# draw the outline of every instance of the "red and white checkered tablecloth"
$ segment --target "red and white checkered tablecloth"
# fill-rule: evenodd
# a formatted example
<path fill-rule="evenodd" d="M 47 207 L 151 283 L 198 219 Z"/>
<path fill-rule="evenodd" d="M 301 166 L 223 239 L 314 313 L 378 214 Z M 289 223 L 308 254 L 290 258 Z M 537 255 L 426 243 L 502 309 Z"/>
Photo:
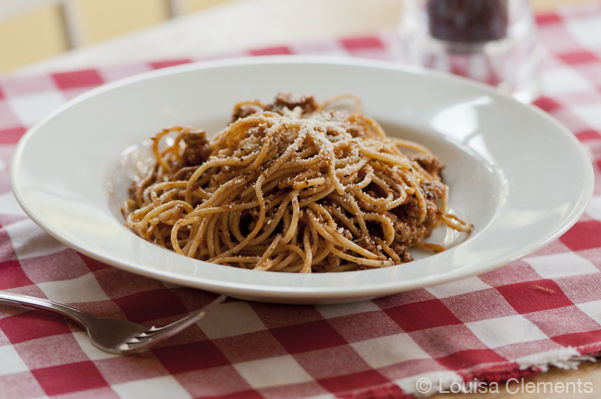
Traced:
<path fill-rule="evenodd" d="M 208 314 L 205 320 L 149 352 L 137 356 L 121 357 L 104 353 L 91 346 L 81 329 L 57 316 L 0 305 L 0 398 L 208 398 L 399 398 L 420 393 L 416 382 L 424 378 L 434 383 L 433 390 L 476 379 L 493 383 L 546 371 L 550 365 L 568 368 L 601 352 L 601 184 L 597 183 L 594 196 L 582 219 L 561 238 L 531 256 L 484 275 L 365 302 L 323 306 L 291 306 L 256 303 L 230 299 Z M 14 146 L 27 128 L 68 99 L 98 85 L 133 74 L 191 60 L 108 67 L 48 75 L 0 77 L 0 289 L 69 303 L 100 315 L 123 318 L 142 323 L 166 323 L 210 301 L 215 295 L 137 276 L 103 264 L 62 245 L 43 232 L 19 208 L 9 186 L 8 167 Z M 539 34 L 544 49 L 543 94 L 536 104 L 568 127 L 588 150 L 597 176 L 601 167 L 601 2 L 539 16 Z M 394 57 L 391 33 L 366 37 L 326 41 L 226 55 L 337 54 L 385 59 Z"/>

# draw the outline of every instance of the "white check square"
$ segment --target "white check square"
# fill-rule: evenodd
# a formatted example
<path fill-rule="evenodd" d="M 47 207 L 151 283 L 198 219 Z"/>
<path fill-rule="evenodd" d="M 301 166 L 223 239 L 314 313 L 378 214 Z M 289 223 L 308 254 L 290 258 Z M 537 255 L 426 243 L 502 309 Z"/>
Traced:
<path fill-rule="evenodd" d="M 589 261 L 572 252 L 566 252 L 568 253 L 563 253 L 544 256 L 527 258 L 525 260 L 541 277 L 551 279 L 579 275 L 593 273 L 599 273 L 599 270 Z"/>
<path fill-rule="evenodd" d="M 596 301 L 588 302 L 575 305 L 586 314 L 598 323 L 601 324 L 601 299 Z"/>
<path fill-rule="evenodd" d="M 17 97 L 29 95 L 42 92 L 55 92 L 59 90 L 53 78 L 48 74 L 17 74 L 13 75 L 6 75 L 0 83 L 1 88 L 7 97 Z"/>
<path fill-rule="evenodd" d="M 28 371 L 28 368 L 12 345 L 5 346 L 0 346 L 0 376 L 17 373 L 21 372 Z"/>
<path fill-rule="evenodd" d="M 327 319 L 331 318 L 345 316 L 360 313 L 364 313 L 374 311 L 381 311 L 380 307 L 371 301 L 361 301 L 363 302 L 358 302 L 342 304 L 324 305 L 319 305 L 315 306 L 322 316 Z"/>
<path fill-rule="evenodd" d="M 531 322 L 520 315 L 510 316 L 467 323 L 465 324 L 474 334 L 481 341 L 490 348 L 497 348 L 503 346 L 519 343 L 534 341 L 548 338 L 538 327 Z"/>
<path fill-rule="evenodd" d="M 431 357 L 406 333 L 403 333 L 394 335 L 376 338 L 351 344 L 351 345 L 368 364 L 373 368 L 380 368 L 410 360 L 421 359 L 430 359 Z"/>
<path fill-rule="evenodd" d="M 102 301 L 110 299 L 100 286 L 93 273 L 88 273 L 80 277 L 68 280 L 57 281 L 38 283 L 38 287 L 42 290 L 49 299 L 59 302 L 66 303 L 80 303 Z"/>
<path fill-rule="evenodd" d="M 258 360 L 239 363 L 232 365 L 248 383 L 251 387 L 255 389 L 307 382 L 313 381 L 313 379 L 297 362 L 291 355 L 275 357 Z"/>
<path fill-rule="evenodd" d="M 26 219 L 6 226 L 5 228 L 11 239 L 12 244 L 19 259 L 23 259 L 50 255 L 65 250 L 66 246 L 52 237 L 44 231 L 30 219 Z"/>
<path fill-rule="evenodd" d="M 341 45 L 339 41 L 335 40 L 330 41 L 314 42 L 304 42 L 293 44 L 290 47 L 293 53 L 304 54 L 309 53 L 313 55 L 323 54 L 327 54 L 329 56 L 348 56 L 348 51 Z"/>
<path fill-rule="evenodd" d="M 246 302 L 241 301 L 239 302 L 232 302 L 223 304 L 215 308 L 206 314 L 202 320 L 197 323 L 204 333 L 211 339 L 216 339 L 239 335 L 253 332 L 266 330 L 266 327 L 249 304 Z"/>
<path fill-rule="evenodd" d="M 14 114 L 10 106 L 4 101 L 0 98 L 0 130 L 15 128 L 20 127 L 20 123 L 18 119 Z"/>
<path fill-rule="evenodd" d="M 59 91 L 50 91 L 15 97 L 11 97 L 7 100 L 11 107 L 14 113 L 22 124 L 27 127 L 31 126 L 39 121 L 50 112 L 62 105 L 66 100 L 64 95 Z"/>
<path fill-rule="evenodd" d="M 601 129 L 601 104 L 585 104 L 573 106 L 571 109 L 573 113 L 594 129 Z"/>
<path fill-rule="evenodd" d="M 586 214 L 596 220 L 601 221 L 601 196 L 593 196 L 590 201 L 589 204 L 586 209 Z"/>
<path fill-rule="evenodd" d="M 26 214 L 19 205 L 13 193 L 12 192 L 8 192 L 0 195 L 0 208 L 3 214 L 23 216 L 27 216 Z M 3 167 L 3 162 L 4 161 L 0 160 L 0 167 Z"/>
<path fill-rule="evenodd" d="M 112 385 L 111 388 L 123 399 L 139 398 L 152 399 L 192 399 L 192 397 L 177 381 L 174 377 L 169 376 L 155 378 L 135 381 L 122 384 Z"/>
<path fill-rule="evenodd" d="M 541 85 L 546 96 L 558 96 L 569 93 L 582 92 L 590 92 L 593 86 L 582 76 L 571 67 L 559 67 L 544 71 L 541 75 Z"/>
<path fill-rule="evenodd" d="M 586 48 L 593 50 L 599 49 L 601 46 L 601 16 L 595 13 L 595 14 L 583 17 L 567 19 L 565 25 L 568 32 L 577 40 L 579 44 Z"/>
<path fill-rule="evenodd" d="M 438 298 L 444 298 L 488 289 L 492 287 L 485 283 L 477 277 L 470 277 L 464 279 L 434 286 L 425 288 L 426 290 Z"/>
<path fill-rule="evenodd" d="M 102 66 L 97 69 L 102 78 L 105 82 L 109 82 L 121 79 L 138 74 L 152 70 L 151 65 L 139 63 L 141 64 L 134 64 L 124 65 L 120 64 L 116 66 L 108 65 L 110 66 Z"/>

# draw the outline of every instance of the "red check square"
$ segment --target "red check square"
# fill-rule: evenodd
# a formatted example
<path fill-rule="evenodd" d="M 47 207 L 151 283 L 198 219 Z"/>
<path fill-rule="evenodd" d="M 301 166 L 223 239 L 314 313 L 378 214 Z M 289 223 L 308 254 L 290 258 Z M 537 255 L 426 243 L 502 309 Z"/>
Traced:
<path fill-rule="evenodd" d="M 214 344 L 210 341 L 202 341 L 200 342 L 167 346 L 151 350 L 155 356 L 171 374 L 175 374 L 198 370 L 202 370 L 214 367 L 229 365 L 230 363 Z"/>
<path fill-rule="evenodd" d="M 104 269 L 111 268 L 111 266 L 91 258 L 80 253 L 78 253 L 79 256 L 91 271 L 95 271 Z"/>
<path fill-rule="evenodd" d="M 81 362 L 39 369 L 32 370 L 32 373 L 44 390 L 48 396 L 65 394 L 107 386 L 108 384 L 92 362 Z"/>
<path fill-rule="evenodd" d="M 284 347 L 290 354 L 302 353 L 304 352 L 332 347 L 347 344 L 346 340 L 325 320 L 320 320 L 301 324 L 269 329 L 273 335 Z"/>
<path fill-rule="evenodd" d="M 359 389 L 371 387 L 389 383 L 390 381 L 375 370 L 370 370 L 368 371 L 341 376 L 318 380 L 319 383 L 331 392 L 336 393 L 341 392 L 341 393 Z"/>
<path fill-rule="evenodd" d="M 177 60 L 163 61 L 149 63 L 153 69 L 159 69 L 174 66 L 190 63 L 192 61 L 189 59 L 179 59 L 181 60 Z"/>
<path fill-rule="evenodd" d="M 507 285 L 496 288 L 507 301 L 518 313 L 523 314 L 574 305 L 571 300 L 565 295 L 557 283 L 551 280 L 540 280 Z"/>
<path fill-rule="evenodd" d="M 600 61 L 599 57 L 592 53 L 587 51 L 577 51 L 574 52 L 563 54 L 558 55 L 558 57 L 568 64 L 572 65 L 577 64 L 587 63 L 598 62 Z"/>
<path fill-rule="evenodd" d="M 63 90 L 81 87 L 88 87 L 97 86 L 105 83 L 103 79 L 97 71 L 93 69 L 89 69 L 87 70 L 73 71 L 61 73 L 55 73 L 51 75 L 58 87 Z"/>
<path fill-rule="evenodd" d="M 536 16 L 536 20 L 537 24 L 542 25 L 553 24 L 557 24 L 562 22 L 561 18 L 558 14 L 554 13 L 545 13 Z"/>
<path fill-rule="evenodd" d="M 6 129 L 0 130 L 0 144 L 16 144 L 19 140 L 25 133 L 26 129 L 22 127 L 14 127 L 16 128 Z"/>
<path fill-rule="evenodd" d="M 561 104 L 558 103 L 558 102 L 551 98 L 543 96 L 540 96 L 533 104 L 537 106 L 543 110 L 549 112 L 562 108 Z"/>
<path fill-rule="evenodd" d="M 595 345 L 596 348 L 598 348 L 598 344 L 601 340 L 601 330 L 595 330 L 597 331 L 592 331 L 568 334 L 557 336 L 550 338 L 555 342 L 566 347 L 578 347 L 591 344 Z"/>
<path fill-rule="evenodd" d="M 0 329 L 13 344 L 49 336 L 63 334 L 68 334 L 72 333 L 65 321 L 59 317 L 36 311 L 28 311 L 26 312 L 0 319 Z"/>
<path fill-rule="evenodd" d="M 489 363 L 494 363 L 505 362 L 508 360 L 499 355 L 494 351 L 490 349 L 478 349 L 474 350 L 466 350 L 454 353 L 445 357 L 435 359 L 442 365 L 451 370 L 462 370 L 474 366 Z"/>
<path fill-rule="evenodd" d="M 253 50 L 250 51 L 250 54 L 254 56 L 277 55 L 289 55 L 293 54 L 289 47 L 282 46 L 276 46 L 278 47 L 273 47 L 261 49 Z"/>
<path fill-rule="evenodd" d="M 33 284 L 33 283 L 27 276 L 23 271 L 18 261 L 14 260 L 15 261 L 8 261 L 0 263 L 0 290 L 4 290 L 19 287 L 25 286 Z"/>
<path fill-rule="evenodd" d="M 362 49 L 366 49 L 383 48 L 385 47 L 381 40 L 377 37 L 373 36 L 369 36 L 367 37 L 349 38 L 341 40 L 342 45 L 349 51 Z"/>
<path fill-rule="evenodd" d="M 265 399 L 265 396 L 262 395 L 256 391 L 252 390 L 248 390 L 248 391 L 239 392 L 231 394 L 225 395 L 220 395 L 214 399 Z"/>
<path fill-rule="evenodd" d="M 141 323 L 189 313 L 178 296 L 169 290 L 166 289 L 162 290 L 157 290 L 142 292 L 119 298 L 113 300 L 123 311 L 129 320 L 137 323 Z"/>
<path fill-rule="evenodd" d="M 586 129 L 578 132 L 574 132 L 579 141 L 583 142 L 595 140 L 600 140 L 601 138 L 601 133 L 595 130 L 591 129 Z"/>
<path fill-rule="evenodd" d="M 403 305 L 398 307 L 385 309 L 386 314 L 392 319 L 406 332 L 410 332 L 430 328 L 458 324 L 462 324 L 460 320 L 438 299 L 431 300 Z"/>
<path fill-rule="evenodd" d="M 582 221 L 577 223 L 563 235 L 560 239 L 564 244 L 574 251 L 596 248 L 601 247 L 601 222 L 594 220 L 590 220 L 588 221 Z"/>

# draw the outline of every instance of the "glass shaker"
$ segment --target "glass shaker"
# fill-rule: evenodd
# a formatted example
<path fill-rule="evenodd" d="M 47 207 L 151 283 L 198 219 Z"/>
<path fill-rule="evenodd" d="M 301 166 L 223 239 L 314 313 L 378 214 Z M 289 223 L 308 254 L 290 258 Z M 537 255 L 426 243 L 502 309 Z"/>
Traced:
<path fill-rule="evenodd" d="M 531 102 L 536 99 L 539 93 L 539 77 L 540 57 L 537 40 L 536 25 L 529 0 L 403 0 L 403 12 L 397 29 L 401 40 L 401 62 L 449 72 L 474 79 L 491 85 L 523 102 Z"/>

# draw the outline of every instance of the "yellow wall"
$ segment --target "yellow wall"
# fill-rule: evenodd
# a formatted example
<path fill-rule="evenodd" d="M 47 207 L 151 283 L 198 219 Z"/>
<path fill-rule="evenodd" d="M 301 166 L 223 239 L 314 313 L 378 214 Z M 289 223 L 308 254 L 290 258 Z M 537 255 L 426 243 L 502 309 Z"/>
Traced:
<path fill-rule="evenodd" d="M 58 54 L 69 49 L 72 44 L 81 46 L 96 43 L 157 24 L 171 17 L 170 0 L 71 0 L 71 17 L 72 21 L 71 34 L 76 36 L 70 39 L 61 0 L 57 0 L 54 5 L 41 7 L 9 19 L 0 19 L 0 73 L 8 71 Z M 184 14 L 196 12 L 230 0 L 174 0 L 180 3 L 179 11 Z"/>
<path fill-rule="evenodd" d="M 0 72 L 6 71 L 56 55 L 68 49 L 68 42 L 66 28 L 60 6 L 45 6 L 23 15 L 0 22 Z"/>
<path fill-rule="evenodd" d="M 76 0 L 74 10 L 80 14 L 79 24 L 81 28 L 82 44 L 92 44 L 159 23 L 169 18 L 169 5 L 167 0 Z"/>
<path fill-rule="evenodd" d="M 192 13 L 198 11 L 203 10 L 216 5 L 227 2 L 232 0 L 182 0 L 183 8 L 184 13 Z"/>

